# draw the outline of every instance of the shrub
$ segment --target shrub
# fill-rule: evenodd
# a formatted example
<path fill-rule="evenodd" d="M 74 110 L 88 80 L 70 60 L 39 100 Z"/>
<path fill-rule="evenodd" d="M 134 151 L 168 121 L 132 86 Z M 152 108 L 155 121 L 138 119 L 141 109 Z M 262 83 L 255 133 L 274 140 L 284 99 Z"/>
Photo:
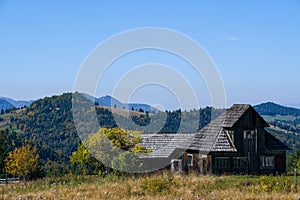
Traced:
<path fill-rule="evenodd" d="M 155 177 L 157 176 L 142 179 L 140 186 L 142 190 L 146 193 L 155 194 L 165 194 L 170 191 L 170 187 L 173 183 L 173 178 L 174 180 L 173 174 L 169 173 L 166 174 L 160 177 Z"/>
<path fill-rule="evenodd" d="M 281 177 L 267 176 L 261 176 L 260 179 L 260 185 L 262 190 L 268 192 L 276 191 L 281 192 L 290 192 L 292 188 L 291 182 L 290 184 L 285 178 L 280 176 Z"/>

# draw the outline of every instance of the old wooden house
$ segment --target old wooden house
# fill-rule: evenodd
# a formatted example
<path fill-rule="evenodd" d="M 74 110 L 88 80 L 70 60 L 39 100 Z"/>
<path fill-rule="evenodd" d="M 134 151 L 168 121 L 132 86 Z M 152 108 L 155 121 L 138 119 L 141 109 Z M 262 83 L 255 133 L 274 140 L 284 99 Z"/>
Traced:
<path fill-rule="evenodd" d="M 178 133 L 174 134 L 166 133 L 156 134 L 143 138 L 143 145 L 153 150 L 146 158 L 154 162 L 162 162 L 171 163 L 167 166 L 173 170 L 192 172 L 191 171 L 203 174 L 211 173 L 216 174 L 255 174 L 282 173 L 286 173 L 286 151 L 290 149 L 264 129 L 270 125 L 253 109 L 252 105 L 236 104 L 221 115 L 212 121 L 206 126 L 197 132 L 188 134 Z"/>

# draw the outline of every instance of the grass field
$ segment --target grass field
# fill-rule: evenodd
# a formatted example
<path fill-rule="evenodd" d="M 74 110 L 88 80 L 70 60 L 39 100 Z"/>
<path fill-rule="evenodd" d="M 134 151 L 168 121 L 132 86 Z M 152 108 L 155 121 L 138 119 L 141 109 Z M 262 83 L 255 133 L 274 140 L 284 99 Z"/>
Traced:
<path fill-rule="evenodd" d="M 108 176 L 104 177 L 98 176 L 75 176 L 71 175 L 59 178 L 47 178 L 26 183 L 19 183 L 0 186 L 0 199 L 79 199 L 132 199 L 136 200 L 141 199 L 219 199 L 279 199 L 285 200 L 290 199 L 297 200 L 300 195 L 300 192 L 296 192 L 293 183 L 293 177 L 289 176 L 276 177 L 266 176 L 261 177 L 255 176 L 201 176 L 193 174 L 187 175 L 165 172 L 157 174 L 144 176 L 136 176 L 124 177 Z M 299 185 L 297 190 L 300 191 Z"/>
<path fill-rule="evenodd" d="M 288 115 L 284 116 L 280 115 L 273 116 L 267 115 L 262 115 L 262 116 L 265 120 L 269 122 L 271 121 L 278 120 L 293 121 L 299 118 L 296 118 L 298 117 Z"/>

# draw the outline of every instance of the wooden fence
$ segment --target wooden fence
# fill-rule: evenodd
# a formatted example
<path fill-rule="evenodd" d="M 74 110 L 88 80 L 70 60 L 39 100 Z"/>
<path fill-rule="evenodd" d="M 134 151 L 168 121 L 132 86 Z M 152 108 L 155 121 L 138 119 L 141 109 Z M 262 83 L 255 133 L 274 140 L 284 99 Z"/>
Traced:
<path fill-rule="evenodd" d="M 8 177 L 6 174 L 6 177 L 2 179 L 0 179 L 0 184 L 2 184 L 15 183 L 20 181 L 20 177 Z"/>

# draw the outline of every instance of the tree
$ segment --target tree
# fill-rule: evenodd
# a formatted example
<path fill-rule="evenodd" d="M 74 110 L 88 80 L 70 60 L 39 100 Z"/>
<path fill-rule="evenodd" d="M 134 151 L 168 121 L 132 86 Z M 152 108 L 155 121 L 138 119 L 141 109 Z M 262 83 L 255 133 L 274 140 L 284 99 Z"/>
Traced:
<path fill-rule="evenodd" d="M 5 169 L 6 173 L 17 175 L 24 179 L 25 182 L 29 176 L 40 171 L 41 170 L 41 166 L 39 160 L 39 156 L 36 148 L 29 145 L 23 145 L 23 146 L 19 148 L 15 148 L 12 152 L 9 153 L 7 158 L 5 161 Z"/>
<path fill-rule="evenodd" d="M 1 115 L 5 114 L 4 113 L 4 110 L 2 108 L 1 110 Z"/>
<path fill-rule="evenodd" d="M 4 173 L 4 163 L 7 156 L 7 147 L 8 149 L 7 144 L 7 137 L 4 131 L 0 130 L 0 175 Z"/>
<path fill-rule="evenodd" d="M 117 175 L 122 175 L 126 174 L 123 172 L 128 172 L 134 169 L 138 171 L 142 166 L 142 163 L 133 152 L 126 151 L 122 153 L 118 156 L 113 158 L 115 159 L 112 160 L 112 167 L 118 170 L 114 170 L 114 173 Z"/>
<path fill-rule="evenodd" d="M 73 171 L 77 172 L 75 173 L 86 174 L 90 174 L 99 173 L 97 174 L 104 172 L 104 165 L 100 162 L 95 159 L 86 148 L 84 145 L 85 144 L 79 144 L 77 150 L 78 151 L 72 152 L 72 156 L 70 158 L 70 162 L 72 166 Z"/>
<path fill-rule="evenodd" d="M 87 148 L 92 150 L 93 155 L 98 159 L 105 164 L 109 164 L 113 167 L 123 171 L 127 171 L 134 166 L 140 167 L 141 165 L 136 154 L 142 154 L 149 153 L 152 151 L 138 144 L 141 143 L 141 132 L 137 131 L 130 131 L 119 128 L 101 128 L 97 133 L 90 135 L 84 143 L 87 147 Z M 119 150 L 122 149 L 123 151 Z"/>
<path fill-rule="evenodd" d="M 296 168 L 300 169 L 300 149 L 296 149 L 294 153 L 288 155 L 287 160 L 287 166 L 288 170 L 292 170 L 291 171 L 295 168 Z"/>

